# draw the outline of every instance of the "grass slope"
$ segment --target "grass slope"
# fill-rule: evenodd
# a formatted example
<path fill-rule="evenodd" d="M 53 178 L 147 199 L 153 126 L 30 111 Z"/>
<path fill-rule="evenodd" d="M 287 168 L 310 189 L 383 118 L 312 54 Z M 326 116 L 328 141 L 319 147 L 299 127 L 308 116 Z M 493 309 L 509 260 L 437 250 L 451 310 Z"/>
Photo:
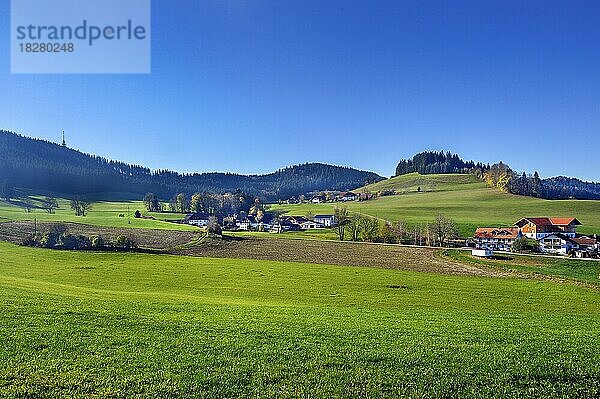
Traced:
<path fill-rule="evenodd" d="M 462 277 L 375 269 L 274 262 L 132 254 L 58 252 L 0 244 L 0 397 L 357 397 L 598 397 L 600 390 L 600 300 L 597 290 L 531 280 Z"/>
<path fill-rule="evenodd" d="M 183 219 L 183 214 L 165 213 L 148 213 L 144 211 L 145 207 L 142 201 L 100 201 L 92 203 L 92 209 L 86 217 L 76 217 L 70 207 L 70 201 L 65 199 L 58 199 L 60 207 L 54 214 L 48 214 L 45 209 L 35 208 L 29 213 L 25 212 L 24 208 L 16 204 L 0 201 L 0 221 L 5 220 L 33 220 L 53 222 L 70 222 L 101 226 L 123 228 L 132 228 L 178 230 L 192 231 L 198 229 L 188 225 L 181 225 L 165 222 L 167 219 Z M 135 219 L 134 214 L 137 209 L 145 215 L 152 216 L 158 220 Z M 40 201 L 35 201 L 36 197 L 32 197 L 35 205 L 40 205 Z"/>
<path fill-rule="evenodd" d="M 439 214 L 443 214 L 455 220 L 464 236 L 471 236 L 477 227 L 510 225 L 522 217 L 551 216 L 573 216 L 578 218 L 584 225 L 578 230 L 585 233 L 600 233 L 600 201 L 582 200 L 546 200 L 503 193 L 487 187 L 474 176 L 468 175 L 425 175 L 411 174 L 394 178 L 365 187 L 370 191 L 377 191 L 381 189 L 396 190 L 403 194 L 378 198 L 370 201 L 345 203 L 349 210 L 391 221 L 403 220 L 412 224 L 430 222 Z M 332 213 L 334 204 L 312 204 L 290 205 L 273 205 L 271 209 L 278 209 L 292 214 L 303 215 L 307 213 Z M 419 185 L 425 192 L 417 192 Z"/>
<path fill-rule="evenodd" d="M 555 257 L 531 256 L 512 254 L 497 255 L 495 259 L 484 259 L 471 256 L 470 251 L 456 250 L 447 250 L 443 252 L 448 258 L 459 262 L 463 264 L 470 264 L 481 267 L 506 270 L 560 278 L 598 285 L 600 284 L 600 261 L 590 260 L 568 259 Z"/>

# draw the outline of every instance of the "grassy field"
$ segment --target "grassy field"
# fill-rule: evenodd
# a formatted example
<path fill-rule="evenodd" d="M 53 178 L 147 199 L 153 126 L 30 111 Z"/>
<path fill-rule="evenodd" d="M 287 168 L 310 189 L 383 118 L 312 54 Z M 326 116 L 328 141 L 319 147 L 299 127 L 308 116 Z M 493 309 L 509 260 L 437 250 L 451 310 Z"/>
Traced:
<path fill-rule="evenodd" d="M 533 280 L 453 276 L 380 269 L 276 262 L 115 253 L 78 253 L 32 249 L 0 243 L 0 397 L 358 397 L 574 397 L 583 398 L 600 396 L 600 296 L 596 289 Z"/>
<path fill-rule="evenodd" d="M 345 203 L 350 211 L 357 212 L 390 221 L 402 220 L 411 224 L 430 222 L 440 213 L 456 221 L 463 236 L 471 236 L 477 227 L 510 225 L 522 217 L 532 217 L 547 216 L 551 217 L 570 216 L 577 217 L 583 224 L 579 231 L 585 233 L 600 233 L 600 201 L 568 200 L 545 200 L 502 193 L 487 187 L 474 176 L 468 175 L 431 175 L 423 176 L 411 174 L 391 179 L 366 187 L 369 191 L 376 191 L 383 188 L 394 189 L 403 194 L 378 198 L 370 201 Z M 270 209 L 283 211 L 295 215 L 333 213 L 333 204 L 312 204 L 286 205 L 272 205 Z M 417 192 L 417 186 L 425 187 L 426 192 Z"/>
<path fill-rule="evenodd" d="M 142 201 L 100 201 L 92 203 L 92 209 L 86 217 L 77 217 L 70 208 L 70 202 L 65 199 L 59 199 L 60 208 L 53 214 L 49 214 L 45 209 L 34 208 L 28 213 L 20 206 L 0 200 L 0 221 L 5 220 L 33 220 L 53 222 L 70 222 L 109 227 L 178 230 L 198 230 L 194 227 L 187 225 L 179 225 L 163 221 L 170 219 L 181 219 L 185 215 L 172 213 L 149 213 L 144 211 L 144 205 Z M 153 217 L 157 220 L 143 219 L 134 219 L 134 212 L 139 209 L 143 214 Z M 34 205 L 39 205 L 39 202 L 34 201 Z"/>

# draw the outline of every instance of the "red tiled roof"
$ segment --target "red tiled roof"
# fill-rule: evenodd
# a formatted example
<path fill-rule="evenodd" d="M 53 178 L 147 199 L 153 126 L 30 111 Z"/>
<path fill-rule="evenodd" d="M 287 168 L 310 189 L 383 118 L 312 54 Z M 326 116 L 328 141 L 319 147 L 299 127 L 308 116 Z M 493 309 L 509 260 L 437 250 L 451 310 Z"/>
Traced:
<path fill-rule="evenodd" d="M 581 225 L 581 223 L 575 218 L 550 218 L 550 220 L 553 225 L 564 226 L 573 224 L 577 225 Z"/>
<path fill-rule="evenodd" d="M 572 239 L 580 245 L 588 246 L 592 246 L 596 244 L 598 242 L 594 239 L 585 237 L 579 237 L 574 239 Z"/>
<path fill-rule="evenodd" d="M 515 223 L 515 225 L 524 224 L 523 221 L 529 222 L 534 224 L 538 226 L 559 226 L 578 225 L 582 224 L 575 218 L 523 218 Z"/>

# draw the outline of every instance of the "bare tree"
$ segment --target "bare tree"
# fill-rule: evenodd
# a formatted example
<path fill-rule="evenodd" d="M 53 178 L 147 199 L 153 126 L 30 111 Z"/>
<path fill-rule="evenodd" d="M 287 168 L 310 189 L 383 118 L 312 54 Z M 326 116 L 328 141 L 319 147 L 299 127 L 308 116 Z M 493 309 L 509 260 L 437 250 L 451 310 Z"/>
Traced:
<path fill-rule="evenodd" d="M 334 212 L 337 224 L 336 229 L 337 234 L 340 241 L 343 241 L 345 237 L 345 230 L 349 220 L 348 212 L 346 207 L 340 207 L 336 206 Z"/>
<path fill-rule="evenodd" d="M 71 201 L 71 209 L 75 211 L 76 216 L 81 216 L 85 217 L 89 211 L 92 207 L 91 202 L 89 202 L 85 197 L 79 196 L 75 196 Z"/>
<path fill-rule="evenodd" d="M 46 196 L 43 201 L 44 206 L 46 210 L 49 214 L 53 214 L 55 210 L 59 208 L 59 205 L 57 199 L 53 197 L 47 196 Z"/>
<path fill-rule="evenodd" d="M 442 215 L 438 215 L 433 223 L 428 226 L 433 240 L 440 246 L 446 246 L 449 240 L 453 239 L 459 236 L 458 229 L 455 222 L 451 219 L 447 218 Z"/>
<path fill-rule="evenodd" d="M 156 194 L 152 193 L 146 193 L 145 197 L 144 198 L 144 203 L 147 211 L 150 212 L 161 212 L 162 210 L 162 205 Z"/>
<path fill-rule="evenodd" d="M 408 231 L 408 229 L 404 221 L 397 221 L 392 227 L 393 231 L 397 238 L 398 242 L 402 242 L 402 240 L 404 240 L 407 235 Z"/>

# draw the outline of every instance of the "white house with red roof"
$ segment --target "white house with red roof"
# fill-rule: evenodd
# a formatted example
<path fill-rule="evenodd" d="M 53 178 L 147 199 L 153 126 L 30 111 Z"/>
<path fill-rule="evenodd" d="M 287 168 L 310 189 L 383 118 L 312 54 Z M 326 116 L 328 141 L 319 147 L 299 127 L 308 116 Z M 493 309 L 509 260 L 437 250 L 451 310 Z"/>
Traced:
<path fill-rule="evenodd" d="M 522 237 L 526 237 L 538 241 L 542 252 L 567 255 L 574 250 L 578 250 L 591 252 L 598 250 L 598 240 L 594 237 L 578 236 L 576 230 L 582 224 L 575 218 L 545 218 L 524 218 L 519 220 L 511 227 L 485 228 L 478 228 L 474 236 L 475 243 L 477 248 L 486 248 L 494 250 L 498 250 L 509 251 L 516 240 Z"/>
<path fill-rule="evenodd" d="M 529 238 L 539 240 L 554 234 L 561 234 L 570 238 L 576 238 L 576 228 L 582 224 L 575 218 L 523 218 L 515 223 L 514 225 L 520 228 L 523 235 Z"/>
<path fill-rule="evenodd" d="M 521 230 L 517 227 L 498 227 L 496 228 L 477 228 L 474 238 L 477 248 L 487 248 L 493 250 L 497 250 L 510 251 L 512 245 L 517 239 L 522 237 Z"/>

